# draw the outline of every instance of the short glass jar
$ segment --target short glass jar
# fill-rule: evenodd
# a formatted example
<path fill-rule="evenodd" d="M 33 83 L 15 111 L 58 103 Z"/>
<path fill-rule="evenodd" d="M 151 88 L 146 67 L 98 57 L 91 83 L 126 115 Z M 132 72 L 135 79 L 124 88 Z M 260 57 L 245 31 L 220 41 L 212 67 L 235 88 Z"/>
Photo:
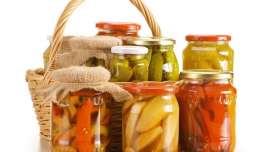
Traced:
<path fill-rule="evenodd" d="M 52 110 L 52 127 L 51 131 L 52 137 L 52 151 L 55 152 L 97 152 L 106 152 L 111 139 L 110 134 L 110 123 L 112 114 L 111 109 L 112 98 L 110 94 L 106 93 L 97 92 L 92 90 L 85 89 L 77 92 L 73 92 L 62 101 L 60 105 L 53 103 Z"/>
<path fill-rule="evenodd" d="M 112 48 L 112 50 L 113 58 L 111 62 L 110 70 L 112 74 L 112 78 L 111 81 L 116 82 L 124 82 L 137 81 L 135 82 L 142 81 L 148 81 L 148 71 L 149 61 L 146 57 L 149 50 L 145 47 L 135 46 L 116 46 Z"/>
<path fill-rule="evenodd" d="M 187 47 L 185 49 L 183 53 L 183 69 L 186 70 L 198 70 L 196 69 L 218 70 L 226 72 L 233 72 L 233 66 L 234 52 L 230 45 L 229 44 L 230 39 L 231 41 L 231 36 L 227 35 L 189 35 L 185 37 L 187 38 L 186 39 L 189 43 Z"/>
<path fill-rule="evenodd" d="M 122 86 L 127 90 L 134 95 L 134 99 L 131 100 L 124 103 L 122 111 L 123 117 L 122 128 L 123 142 L 123 151 L 128 152 L 143 152 L 141 151 L 150 152 L 178 152 L 179 119 L 179 106 L 176 97 L 175 98 L 176 85 L 172 83 L 152 82 L 144 82 L 142 83 L 127 84 Z"/>
<path fill-rule="evenodd" d="M 232 84 L 233 75 L 231 73 L 208 71 L 186 71 L 181 74 L 182 81 L 179 85 L 179 89 L 177 95 L 180 107 L 180 140 L 181 150 L 187 152 L 233 152 L 235 145 L 235 124 L 236 90 Z"/>
<path fill-rule="evenodd" d="M 177 81 L 179 78 L 179 68 L 178 61 L 174 52 L 174 50 L 175 40 L 167 38 L 154 38 L 148 37 L 142 38 L 129 38 L 126 43 L 129 45 L 144 46 L 148 48 L 149 49 L 147 57 L 150 62 L 149 69 L 149 81 Z"/>

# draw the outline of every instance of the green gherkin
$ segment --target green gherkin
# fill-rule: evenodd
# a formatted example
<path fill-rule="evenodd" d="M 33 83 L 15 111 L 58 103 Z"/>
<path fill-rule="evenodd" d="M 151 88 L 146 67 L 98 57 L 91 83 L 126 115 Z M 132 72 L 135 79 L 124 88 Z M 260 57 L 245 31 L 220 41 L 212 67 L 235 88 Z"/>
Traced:
<path fill-rule="evenodd" d="M 163 54 L 165 61 L 163 69 L 164 70 L 164 74 L 163 81 L 175 81 L 179 80 L 179 67 L 177 59 L 172 49 L 167 50 L 169 51 L 163 53 Z"/>
<path fill-rule="evenodd" d="M 117 60 L 117 62 L 114 62 L 113 65 L 112 69 L 111 73 L 112 71 L 112 76 L 113 76 L 111 81 L 123 82 L 127 82 L 130 81 L 131 77 L 132 77 L 133 73 L 132 69 L 129 66 L 129 61 L 124 59 L 125 60 Z"/>
<path fill-rule="evenodd" d="M 164 60 L 161 52 L 153 52 L 149 68 L 149 80 L 152 81 L 162 81 L 163 68 Z"/>
<path fill-rule="evenodd" d="M 149 63 L 147 59 L 145 59 L 136 61 L 135 62 L 134 66 L 135 65 L 133 68 L 133 80 L 136 81 L 147 81 L 148 79 L 148 65 Z"/>

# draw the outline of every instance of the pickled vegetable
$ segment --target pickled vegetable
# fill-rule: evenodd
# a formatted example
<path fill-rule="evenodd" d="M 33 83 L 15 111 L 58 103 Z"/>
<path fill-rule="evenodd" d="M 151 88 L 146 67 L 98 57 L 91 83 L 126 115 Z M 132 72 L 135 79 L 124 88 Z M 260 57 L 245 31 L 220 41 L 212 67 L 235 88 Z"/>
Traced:
<path fill-rule="evenodd" d="M 149 62 L 146 57 L 146 55 L 148 51 L 148 49 L 144 47 L 120 46 L 112 48 L 112 50 L 115 48 L 120 50 L 113 51 L 111 52 L 115 55 L 114 56 L 111 63 L 111 69 L 112 77 L 111 81 L 116 82 L 125 82 L 136 81 L 134 82 L 143 81 L 148 81 L 148 72 Z M 141 54 L 140 50 L 141 48 L 144 52 Z M 138 54 L 135 54 L 137 50 Z"/>
<path fill-rule="evenodd" d="M 87 91 L 86 90 L 73 93 L 64 99 L 66 106 L 61 106 L 53 103 L 52 122 L 52 151 L 55 152 L 105 152 L 108 145 L 111 139 L 110 138 L 109 126 L 112 113 L 111 112 L 111 97 L 109 94 L 105 93 L 102 94 L 91 90 Z"/>
<path fill-rule="evenodd" d="M 224 36 L 205 36 L 201 38 L 198 35 L 199 40 L 194 40 L 192 39 L 189 43 L 189 44 L 184 51 L 183 56 L 183 64 L 184 70 L 201 69 L 212 69 L 216 70 L 233 72 L 233 64 L 234 52 L 232 48 L 230 46 L 228 42 L 230 39 L 225 36 L 225 38 L 228 40 L 224 40 L 218 41 L 218 38 L 221 37 L 223 38 Z"/>
<path fill-rule="evenodd" d="M 177 81 L 179 78 L 179 68 L 178 61 L 176 57 L 174 51 L 173 47 L 174 49 L 175 40 L 166 38 L 158 38 L 156 37 L 152 38 L 147 37 L 143 38 L 131 38 L 127 40 L 127 44 L 132 45 L 139 46 L 143 46 L 147 47 L 149 51 L 147 55 L 147 59 L 150 61 L 149 70 L 149 81 Z"/>
<path fill-rule="evenodd" d="M 174 94 L 175 93 L 163 91 L 167 88 L 157 89 L 147 89 L 147 87 L 152 88 L 155 87 L 151 84 L 146 83 L 141 89 L 139 83 L 138 86 L 128 87 L 127 90 L 134 94 L 135 98 L 129 101 L 125 102 L 123 109 L 123 151 L 144 152 L 151 152 L 149 151 L 158 152 L 178 152 L 179 113 L 179 109 L 178 102 Z M 162 86 L 156 85 L 155 88 L 159 88 Z M 136 89 L 140 94 L 135 93 Z M 130 90 L 135 89 L 132 91 Z"/>
<path fill-rule="evenodd" d="M 180 143 L 182 151 L 202 152 L 233 152 L 235 144 L 235 117 L 236 91 L 234 87 L 226 80 L 195 80 L 193 79 L 190 81 L 184 79 L 184 83 L 180 85 L 179 92 L 177 96 L 180 104 Z"/>

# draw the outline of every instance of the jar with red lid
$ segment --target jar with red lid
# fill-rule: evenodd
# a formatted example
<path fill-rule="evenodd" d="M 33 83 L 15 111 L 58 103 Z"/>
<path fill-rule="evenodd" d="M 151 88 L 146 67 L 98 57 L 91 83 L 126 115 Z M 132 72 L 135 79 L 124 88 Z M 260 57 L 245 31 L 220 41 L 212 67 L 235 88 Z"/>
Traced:
<path fill-rule="evenodd" d="M 124 88 L 134 95 L 134 99 L 131 100 L 124 103 L 122 111 L 123 117 L 122 129 L 123 141 L 123 151 L 128 152 L 141 152 L 143 151 L 148 152 L 152 151 L 159 152 L 178 152 L 179 121 L 179 106 L 175 95 L 176 89 L 176 85 L 172 83 L 158 82 L 143 82 L 141 83 L 132 83 L 123 85 Z"/>
<path fill-rule="evenodd" d="M 138 32 L 140 31 L 141 27 L 140 25 L 136 23 L 122 22 L 98 22 L 96 25 L 96 29 L 97 27 L 99 31 L 98 31 L 97 35 L 108 36 L 113 36 L 122 38 L 125 37 L 138 37 Z"/>
<path fill-rule="evenodd" d="M 235 124 L 236 90 L 232 84 L 232 73 L 208 71 L 210 72 L 192 71 L 186 71 L 181 73 L 182 81 L 179 85 L 179 89 L 177 95 L 180 107 L 180 140 L 181 150 L 185 152 L 233 152 L 235 145 Z"/>
<path fill-rule="evenodd" d="M 189 35 L 185 37 L 188 42 L 188 46 L 185 49 L 183 53 L 183 69 L 186 70 L 198 70 L 196 69 L 218 70 L 226 72 L 233 72 L 233 66 L 234 52 L 229 43 L 231 40 L 231 36 L 227 35 Z"/>

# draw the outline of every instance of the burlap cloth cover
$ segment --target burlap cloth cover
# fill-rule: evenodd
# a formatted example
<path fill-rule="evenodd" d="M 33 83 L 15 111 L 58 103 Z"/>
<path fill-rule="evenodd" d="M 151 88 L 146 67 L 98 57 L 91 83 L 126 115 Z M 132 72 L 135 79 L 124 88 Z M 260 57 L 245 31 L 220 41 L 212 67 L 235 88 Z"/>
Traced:
<path fill-rule="evenodd" d="M 56 56 L 54 64 L 56 70 L 57 69 L 64 68 L 72 66 L 76 66 L 83 65 L 90 58 L 92 58 L 101 59 L 105 61 L 105 65 L 108 69 L 110 63 L 108 62 L 112 59 L 111 49 L 113 46 L 117 46 L 122 45 L 122 40 L 118 38 L 109 36 L 95 36 L 91 37 L 81 36 L 68 36 L 64 37 L 63 42 L 59 51 L 57 55 Z M 47 66 L 49 55 L 50 47 L 45 51 L 44 56 L 44 61 L 45 67 Z"/>
<path fill-rule="evenodd" d="M 110 79 L 110 72 L 104 68 L 100 67 L 70 67 L 53 71 L 49 78 L 52 82 L 51 84 L 42 88 L 38 91 L 41 95 L 45 97 L 43 102 L 54 102 L 60 104 L 66 96 L 68 96 L 70 92 L 74 92 L 79 91 L 83 89 L 92 89 L 99 92 L 106 92 L 112 95 L 112 96 L 116 102 L 123 102 L 132 98 L 132 95 L 128 92 L 120 87 L 120 86 L 113 83 L 108 82 Z"/>

